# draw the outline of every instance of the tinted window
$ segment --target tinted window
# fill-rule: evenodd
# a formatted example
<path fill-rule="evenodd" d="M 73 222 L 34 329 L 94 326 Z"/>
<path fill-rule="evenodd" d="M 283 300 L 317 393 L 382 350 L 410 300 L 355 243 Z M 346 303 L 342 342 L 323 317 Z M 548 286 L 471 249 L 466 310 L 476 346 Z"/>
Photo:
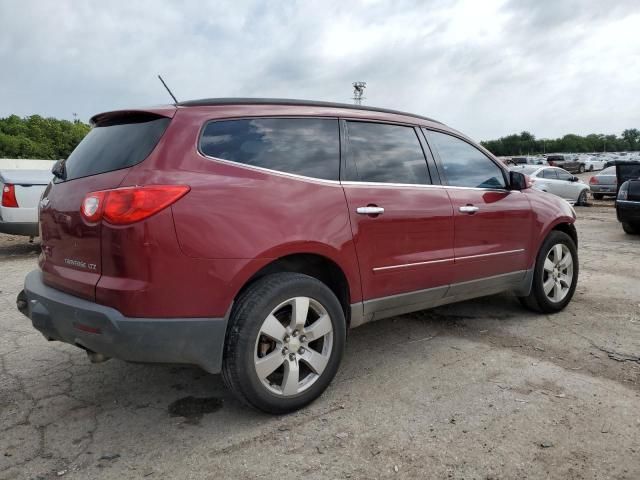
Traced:
<path fill-rule="evenodd" d="M 557 175 L 555 170 L 553 169 L 545 169 L 543 172 L 542 177 L 548 179 L 557 179 Z"/>
<path fill-rule="evenodd" d="M 132 166 L 144 160 L 156 146 L 170 122 L 169 118 L 145 115 L 110 122 L 108 125 L 94 127 L 75 149 L 64 163 L 65 171 L 67 180 L 88 176 L 124 168 Z"/>
<path fill-rule="evenodd" d="M 358 181 L 388 183 L 419 184 L 426 184 L 430 183 L 425 157 L 415 131 L 412 127 L 362 122 L 347 122 L 347 132 L 348 142 L 346 152 L 346 168 L 345 179 Z"/>
<path fill-rule="evenodd" d="M 427 131 L 428 137 L 431 144 L 438 152 L 448 184 L 453 186 L 487 188 L 506 188 L 502 169 L 478 149 L 464 141 L 450 135 L 431 131 Z"/>
<path fill-rule="evenodd" d="M 200 143 L 201 150 L 205 155 L 253 166 L 266 168 L 279 171 L 323 179 L 337 180 L 339 173 L 339 132 L 338 121 L 334 119 L 272 119 L 264 118 L 210 122 L 205 128 Z"/>
<path fill-rule="evenodd" d="M 615 166 L 613 167 L 608 167 L 602 170 L 598 175 L 616 175 L 616 168 Z"/>

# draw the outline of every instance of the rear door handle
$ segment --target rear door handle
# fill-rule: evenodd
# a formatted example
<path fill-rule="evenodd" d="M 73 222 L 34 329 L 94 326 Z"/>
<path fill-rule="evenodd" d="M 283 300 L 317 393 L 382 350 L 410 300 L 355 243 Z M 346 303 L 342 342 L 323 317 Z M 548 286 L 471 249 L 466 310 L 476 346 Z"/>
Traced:
<path fill-rule="evenodd" d="M 479 209 L 478 207 L 471 205 L 465 205 L 467 206 L 463 206 L 459 207 L 459 211 L 463 213 L 473 214 L 474 213 L 478 211 Z"/>
<path fill-rule="evenodd" d="M 364 207 L 357 207 L 356 211 L 358 214 L 365 215 L 377 215 L 381 214 L 385 211 L 383 207 L 373 206 L 368 206 Z"/>

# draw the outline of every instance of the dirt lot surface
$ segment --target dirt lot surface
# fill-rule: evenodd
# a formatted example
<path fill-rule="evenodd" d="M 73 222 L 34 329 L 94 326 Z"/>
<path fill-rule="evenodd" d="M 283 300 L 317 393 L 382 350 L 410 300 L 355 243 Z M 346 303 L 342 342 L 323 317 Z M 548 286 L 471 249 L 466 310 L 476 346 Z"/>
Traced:
<path fill-rule="evenodd" d="M 343 366 L 327 392 L 308 408 L 289 416 L 273 417 L 243 408 L 229 395 L 218 376 L 210 376 L 195 368 L 128 364 L 117 360 L 91 365 L 83 352 L 69 345 L 47 342 L 14 307 L 25 274 L 36 266 L 36 248 L 17 238 L 0 237 L 0 479 L 51 478 L 89 479 L 352 478 L 430 478 L 481 479 L 548 478 L 569 479 L 640 479 L 640 238 L 623 234 L 610 200 L 590 207 L 578 207 L 581 271 L 575 299 L 564 312 L 551 316 L 529 314 L 511 295 L 499 295 L 374 323 L 351 331 Z"/>

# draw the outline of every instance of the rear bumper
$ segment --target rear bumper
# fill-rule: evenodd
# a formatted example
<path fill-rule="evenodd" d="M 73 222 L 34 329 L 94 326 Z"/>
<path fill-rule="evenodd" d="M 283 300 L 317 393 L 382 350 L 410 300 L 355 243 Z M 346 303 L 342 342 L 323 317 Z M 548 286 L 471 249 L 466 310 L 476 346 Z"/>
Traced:
<path fill-rule="evenodd" d="M 24 290 L 18 298 L 22 313 L 32 320 L 33 326 L 48 339 L 62 341 L 110 357 L 136 362 L 194 364 L 211 373 L 219 373 L 221 369 L 227 318 L 126 318 L 117 310 L 70 295 L 45 285 L 40 270 L 29 272 L 25 280 Z"/>
<path fill-rule="evenodd" d="M 636 223 L 640 224 L 640 201 L 620 200 L 616 200 L 616 210 L 618 221 L 624 223 Z"/>
<path fill-rule="evenodd" d="M 0 233 L 4 233 L 13 235 L 34 236 L 34 237 L 39 235 L 38 227 L 38 223 L 28 222 L 5 222 L 0 219 Z"/>
<path fill-rule="evenodd" d="M 616 196 L 617 194 L 617 187 L 614 185 L 590 185 L 590 189 L 592 193 Z"/>

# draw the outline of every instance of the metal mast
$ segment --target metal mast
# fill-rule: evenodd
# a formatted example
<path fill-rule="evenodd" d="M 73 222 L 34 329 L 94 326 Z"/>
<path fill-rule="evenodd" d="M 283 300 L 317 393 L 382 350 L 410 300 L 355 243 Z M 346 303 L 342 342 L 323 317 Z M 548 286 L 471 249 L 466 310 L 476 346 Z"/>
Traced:
<path fill-rule="evenodd" d="M 366 87 L 366 82 L 358 81 L 357 82 L 353 82 L 353 89 L 354 87 L 353 96 L 353 100 L 355 105 L 360 105 L 362 104 L 362 100 L 366 98 L 365 96 L 364 98 L 364 91 Z"/>

